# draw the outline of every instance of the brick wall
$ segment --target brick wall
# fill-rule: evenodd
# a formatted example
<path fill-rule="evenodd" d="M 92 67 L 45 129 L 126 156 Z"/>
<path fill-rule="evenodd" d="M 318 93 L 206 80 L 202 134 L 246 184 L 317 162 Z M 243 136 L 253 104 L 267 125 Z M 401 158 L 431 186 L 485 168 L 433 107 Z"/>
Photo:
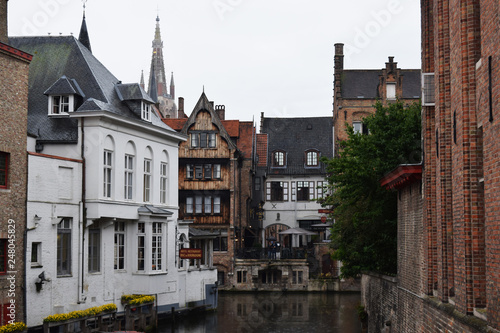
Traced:
<path fill-rule="evenodd" d="M 500 200 L 500 170 L 498 166 L 500 161 L 500 144 L 498 140 L 498 133 L 500 133 L 500 85 L 498 79 L 500 75 L 500 33 L 498 29 L 499 9 L 498 1 L 487 0 L 480 2 L 480 15 L 481 29 L 480 33 L 481 49 L 480 59 L 476 64 L 476 78 L 477 122 L 482 134 L 482 140 L 479 140 L 478 146 L 482 146 L 484 178 L 483 186 L 484 196 L 484 230 L 481 230 L 482 225 L 472 231 L 477 241 L 473 246 L 474 261 L 480 258 L 486 258 L 486 263 L 475 266 L 474 273 L 481 274 L 485 269 L 486 281 L 486 301 L 488 321 L 493 327 L 500 330 Z M 482 285 L 475 285 L 473 290 L 481 289 Z M 484 247 L 480 247 L 484 241 Z"/>
<path fill-rule="evenodd" d="M 480 320 L 473 314 L 484 313 L 489 326 L 500 329 L 500 277 L 500 253 L 499 182 L 498 165 L 500 161 L 497 124 L 499 88 L 497 83 L 499 54 L 498 17 L 498 1 L 484 1 L 435 0 L 422 2 L 422 72 L 434 72 L 436 101 L 435 106 L 423 106 L 423 130 L 425 162 L 423 176 L 424 206 L 424 243 L 425 263 L 424 289 L 426 294 L 435 296 L 437 301 L 426 307 L 429 312 L 425 321 L 430 331 L 443 330 L 449 325 L 451 331 L 461 331 L 461 327 L 470 327 L 471 331 L 475 329 L 473 323 Z"/>
<path fill-rule="evenodd" d="M 425 273 L 425 261 L 423 243 L 422 202 L 421 182 L 418 181 L 399 190 L 398 197 L 398 298 L 397 302 L 398 312 L 398 327 L 397 332 L 420 332 L 422 325 L 422 302 L 421 298 L 424 293 L 425 287 L 424 279 Z"/>
<path fill-rule="evenodd" d="M 389 325 L 393 328 L 397 327 L 398 296 L 397 279 L 394 277 L 390 277 L 373 273 L 362 274 L 361 285 L 361 301 L 364 306 L 368 316 L 367 324 L 368 332 L 380 332 L 381 330 Z"/>
<path fill-rule="evenodd" d="M 0 275 L 0 299 L 2 305 L 15 300 L 15 321 L 24 321 L 24 296 L 22 287 L 24 283 L 24 248 L 23 244 L 26 221 L 27 161 L 27 118 L 28 84 L 28 71 L 29 61 L 13 55 L 8 51 L 0 50 L 0 104 L 0 114 L 2 118 L 0 125 L 0 151 L 9 154 L 8 173 L 8 184 L 6 189 L 0 189 L 0 238 L 6 240 L 13 231 L 15 238 L 14 249 L 11 245 L 10 249 L 15 251 L 10 259 L 16 260 L 7 263 L 15 266 L 7 265 L 7 271 L 16 271 L 12 274 Z M 15 296 L 12 298 L 11 281 L 15 285 L 14 292 Z M 10 318 L 4 318 L 0 325 L 5 324 L 5 319 L 10 320 Z M 7 278 L 14 276 L 15 280 L 7 280 Z M 9 219 L 11 223 L 9 228 Z"/>

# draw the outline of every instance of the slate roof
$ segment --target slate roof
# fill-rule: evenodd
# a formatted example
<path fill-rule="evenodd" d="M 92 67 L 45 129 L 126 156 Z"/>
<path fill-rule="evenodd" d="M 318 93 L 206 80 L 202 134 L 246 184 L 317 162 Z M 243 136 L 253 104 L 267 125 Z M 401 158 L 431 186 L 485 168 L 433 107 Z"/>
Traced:
<path fill-rule="evenodd" d="M 104 111 L 142 121 L 140 113 L 134 112 L 130 107 L 130 103 L 123 102 L 116 90 L 125 91 L 125 95 L 146 97 L 142 91 L 134 91 L 136 84 L 124 85 L 118 88 L 121 83 L 103 64 L 96 59 L 88 49 L 73 36 L 45 36 L 41 37 L 9 37 L 9 43 L 19 49 L 34 55 L 29 70 L 28 123 L 28 132 L 36 136 L 38 141 L 45 142 L 76 143 L 78 138 L 77 119 L 64 117 L 48 117 L 48 96 L 43 93 L 55 91 L 55 89 L 73 89 L 78 92 L 77 96 L 79 100 L 75 112 L 92 111 Z M 168 130 L 173 130 L 163 123 L 155 112 L 152 112 L 152 124 Z M 146 99 L 151 102 L 151 98 Z"/>
<path fill-rule="evenodd" d="M 220 235 L 219 234 L 218 232 L 211 232 L 206 230 L 195 228 L 191 228 L 190 226 L 189 231 L 189 238 L 192 239 L 200 239 L 215 238 Z"/>
<path fill-rule="evenodd" d="M 173 215 L 173 212 L 167 210 L 162 208 L 156 207 L 152 205 L 145 205 L 138 208 L 138 213 L 143 214 L 163 215 L 167 215 L 169 216 Z"/>
<path fill-rule="evenodd" d="M 314 149 L 320 152 L 320 156 L 333 157 L 333 117 L 308 117 L 306 118 L 261 118 L 261 134 L 267 134 L 267 139 L 268 147 L 267 152 L 268 172 L 272 174 L 295 174 L 299 175 L 310 174 L 324 174 L 324 167 L 305 167 L 305 151 Z M 278 150 L 286 152 L 286 168 L 274 168 L 271 166 L 272 160 L 272 153 Z M 259 165 L 261 165 L 261 159 L 259 156 Z"/>
<path fill-rule="evenodd" d="M 341 86 L 342 98 L 360 98 L 375 99 L 381 97 L 378 95 L 379 77 L 382 73 L 382 70 L 343 70 L 341 81 Z M 402 98 L 420 98 L 421 92 L 421 87 L 420 70 L 412 69 L 406 70 L 402 69 L 399 75 L 403 76 L 402 84 L 403 94 Z"/>

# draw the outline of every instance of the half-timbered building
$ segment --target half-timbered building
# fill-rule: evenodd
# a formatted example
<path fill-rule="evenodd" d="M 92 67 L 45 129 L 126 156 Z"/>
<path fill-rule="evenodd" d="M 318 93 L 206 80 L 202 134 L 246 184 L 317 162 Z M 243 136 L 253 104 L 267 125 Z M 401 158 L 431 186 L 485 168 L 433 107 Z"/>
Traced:
<path fill-rule="evenodd" d="M 218 234 L 214 242 L 214 264 L 217 268 L 219 284 L 231 287 L 234 274 L 234 254 L 236 249 L 242 248 L 253 240 L 253 233 L 248 224 L 248 218 L 251 190 L 252 151 L 254 132 L 253 122 L 242 122 L 238 120 L 225 120 L 225 108 L 222 104 L 215 106 L 203 92 L 189 117 L 184 117 L 183 98 L 179 100 L 179 117 L 163 119 L 167 125 L 188 136 L 188 140 L 179 144 L 179 219 L 184 220 L 194 220 L 192 227 Z"/>

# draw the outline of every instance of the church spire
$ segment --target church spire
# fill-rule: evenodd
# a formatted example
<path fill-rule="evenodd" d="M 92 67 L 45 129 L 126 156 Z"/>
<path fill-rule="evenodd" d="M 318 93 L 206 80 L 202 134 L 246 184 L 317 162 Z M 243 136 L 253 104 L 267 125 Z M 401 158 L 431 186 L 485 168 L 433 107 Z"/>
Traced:
<path fill-rule="evenodd" d="M 83 18 L 80 33 L 78 38 L 81 43 L 92 53 L 89 36 L 86 23 L 85 11 L 86 5 L 87 0 L 82 0 L 83 4 Z"/>
<path fill-rule="evenodd" d="M 156 91 L 159 97 L 160 96 L 168 95 L 164 64 L 163 53 L 163 43 L 161 39 L 160 28 L 160 19 L 157 15 L 156 22 L 155 36 L 152 44 L 153 50 L 148 89 L 149 94 L 152 90 L 152 84 L 156 83 Z"/>
<path fill-rule="evenodd" d="M 172 71 L 171 73 L 170 90 L 170 98 L 174 100 L 175 100 L 175 91 L 174 76 Z"/>

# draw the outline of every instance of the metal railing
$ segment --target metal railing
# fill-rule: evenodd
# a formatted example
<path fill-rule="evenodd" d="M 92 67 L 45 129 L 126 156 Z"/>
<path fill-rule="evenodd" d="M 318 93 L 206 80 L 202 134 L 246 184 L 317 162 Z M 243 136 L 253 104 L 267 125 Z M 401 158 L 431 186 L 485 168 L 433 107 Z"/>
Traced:
<path fill-rule="evenodd" d="M 269 248 L 243 248 L 236 251 L 236 258 L 239 259 L 269 260 L 276 260 L 299 259 L 306 259 L 314 256 L 314 249 L 312 248 L 308 249 L 304 248 L 282 248 L 274 250 Z"/>

